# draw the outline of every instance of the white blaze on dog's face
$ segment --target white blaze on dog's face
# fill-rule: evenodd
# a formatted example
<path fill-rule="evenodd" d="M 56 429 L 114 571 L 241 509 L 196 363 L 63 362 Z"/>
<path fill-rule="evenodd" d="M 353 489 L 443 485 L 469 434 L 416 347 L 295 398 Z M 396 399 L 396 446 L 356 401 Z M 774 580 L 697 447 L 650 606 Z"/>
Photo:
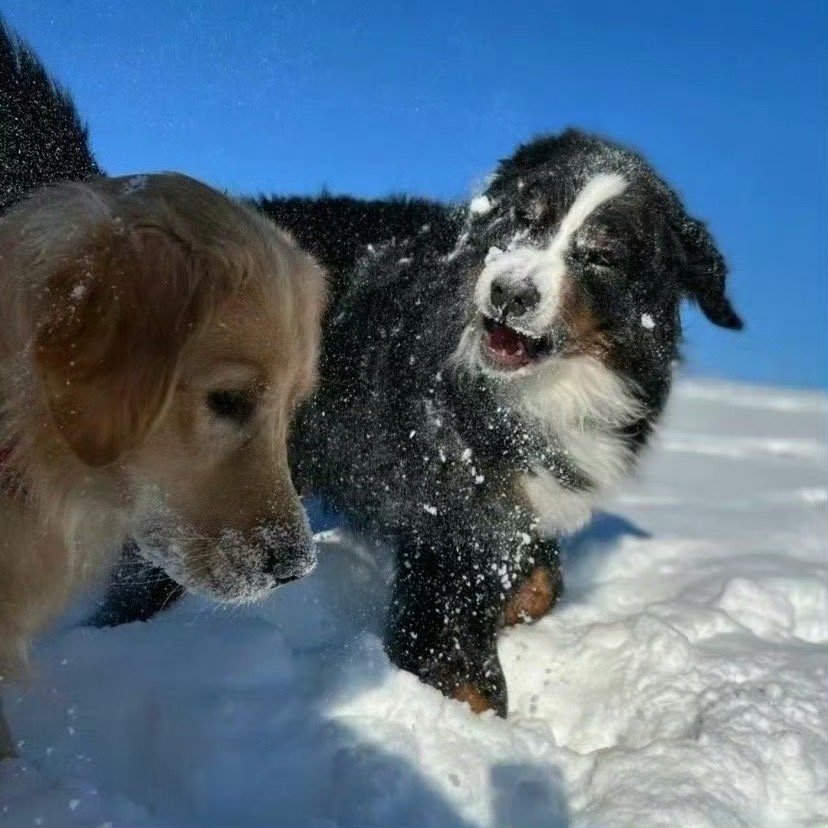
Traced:
<path fill-rule="evenodd" d="M 137 540 L 143 552 L 183 585 L 225 601 L 253 600 L 272 587 L 307 573 L 316 563 L 312 537 L 288 469 L 287 440 L 293 408 L 314 388 L 325 287 L 321 270 L 290 238 L 253 210 L 185 176 L 166 174 L 102 180 L 50 189 L 19 218 L 22 242 L 13 253 L 30 280 L 31 297 L 21 288 L 46 417 L 42 433 L 33 441 L 41 452 L 52 442 L 49 464 L 63 463 L 62 485 L 86 480 L 118 494 L 110 507 L 120 515 L 124 532 Z M 49 483 L 41 500 L 63 495 L 47 491 Z"/>
<path fill-rule="evenodd" d="M 475 304 L 482 318 L 486 333 L 481 342 L 481 351 L 487 365 L 495 370 L 510 372 L 530 368 L 544 357 L 560 348 L 554 337 L 562 328 L 569 264 L 569 252 L 579 240 L 577 236 L 587 221 L 602 205 L 624 193 L 628 186 L 626 179 L 618 173 L 598 173 L 587 180 L 547 239 L 513 238 L 506 249 L 490 248 L 485 265 L 478 278 L 474 293 Z M 538 219 L 545 208 L 539 201 L 532 205 Z"/>

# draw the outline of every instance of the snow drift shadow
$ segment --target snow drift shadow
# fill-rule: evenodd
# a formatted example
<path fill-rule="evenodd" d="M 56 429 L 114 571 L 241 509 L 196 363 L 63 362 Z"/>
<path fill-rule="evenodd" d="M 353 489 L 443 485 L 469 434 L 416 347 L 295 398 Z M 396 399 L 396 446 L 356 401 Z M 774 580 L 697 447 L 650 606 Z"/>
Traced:
<path fill-rule="evenodd" d="M 596 573 L 600 571 L 600 564 L 618 548 L 619 544 L 626 539 L 641 540 L 650 539 L 652 535 L 624 516 L 609 512 L 597 511 L 591 521 L 581 530 L 565 540 L 562 545 L 563 549 L 564 601 L 581 600 L 587 596 L 595 584 Z"/>

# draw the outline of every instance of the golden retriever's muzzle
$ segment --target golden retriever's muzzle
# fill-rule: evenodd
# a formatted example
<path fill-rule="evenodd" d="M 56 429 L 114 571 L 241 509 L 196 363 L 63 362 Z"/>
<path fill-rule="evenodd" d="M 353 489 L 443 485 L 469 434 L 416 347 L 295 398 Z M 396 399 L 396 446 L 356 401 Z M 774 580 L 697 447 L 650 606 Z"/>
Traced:
<path fill-rule="evenodd" d="M 304 511 L 297 497 L 280 499 L 281 506 L 289 504 L 293 507 L 262 517 L 239 515 L 236 526 L 228 525 L 231 521 L 219 518 L 212 526 L 185 517 L 148 493 L 142 503 L 142 518 L 131 528 L 140 554 L 150 562 L 161 567 L 175 580 L 187 589 L 225 603 L 245 603 L 257 600 L 274 588 L 310 573 L 316 566 L 316 546 Z"/>
<path fill-rule="evenodd" d="M 260 526 L 246 533 L 224 530 L 218 540 L 213 564 L 202 583 L 198 577 L 198 568 L 193 573 L 194 580 L 188 585 L 202 592 L 205 584 L 211 596 L 227 601 L 242 602 L 256 599 L 275 587 L 285 584 L 309 574 L 317 566 L 316 547 L 306 523 L 299 531 L 291 531 L 280 524 Z"/>

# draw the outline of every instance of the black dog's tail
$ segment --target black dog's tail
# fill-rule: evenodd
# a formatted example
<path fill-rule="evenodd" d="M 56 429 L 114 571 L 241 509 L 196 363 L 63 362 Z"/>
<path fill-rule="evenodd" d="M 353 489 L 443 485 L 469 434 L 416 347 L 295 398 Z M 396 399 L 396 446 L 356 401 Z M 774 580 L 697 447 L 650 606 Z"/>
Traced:
<path fill-rule="evenodd" d="M 43 185 L 64 180 L 81 180 L 101 173 L 89 147 L 87 129 L 80 119 L 70 96 L 50 76 L 36 55 L 0 18 L 0 213 L 31 191 Z"/>

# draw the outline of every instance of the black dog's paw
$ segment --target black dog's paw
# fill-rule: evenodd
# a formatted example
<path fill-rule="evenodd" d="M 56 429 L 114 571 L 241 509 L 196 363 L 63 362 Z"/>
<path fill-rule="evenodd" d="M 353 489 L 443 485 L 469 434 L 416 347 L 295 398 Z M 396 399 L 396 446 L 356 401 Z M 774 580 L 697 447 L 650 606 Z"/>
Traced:
<path fill-rule="evenodd" d="M 442 692 L 459 701 L 467 703 L 473 712 L 478 714 L 491 710 L 501 717 L 506 718 L 508 711 L 508 698 L 505 677 L 497 653 L 492 653 L 478 669 L 452 672 L 447 677 L 446 684 L 451 688 L 449 692 Z"/>
<path fill-rule="evenodd" d="M 409 630 L 397 627 L 388 638 L 386 649 L 392 662 L 399 668 L 415 674 L 425 683 L 439 690 L 447 697 L 468 703 L 473 712 L 480 713 L 491 710 L 504 719 L 507 715 L 508 701 L 505 677 L 496 651 L 494 637 L 487 643 L 469 642 L 461 643 L 458 637 L 449 635 L 443 640 L 427 642 L 419 633 L 415 639 Z"/>
<path fill-rule="evenodd" d="M 523 580 L 510 596 L 503 608 L 502 626 L 507 627 L 536 621 L 548 614 L 552 609 L 563 591 L 563 583 L 560 568 L 543 565 L 539 565 Z"/>

